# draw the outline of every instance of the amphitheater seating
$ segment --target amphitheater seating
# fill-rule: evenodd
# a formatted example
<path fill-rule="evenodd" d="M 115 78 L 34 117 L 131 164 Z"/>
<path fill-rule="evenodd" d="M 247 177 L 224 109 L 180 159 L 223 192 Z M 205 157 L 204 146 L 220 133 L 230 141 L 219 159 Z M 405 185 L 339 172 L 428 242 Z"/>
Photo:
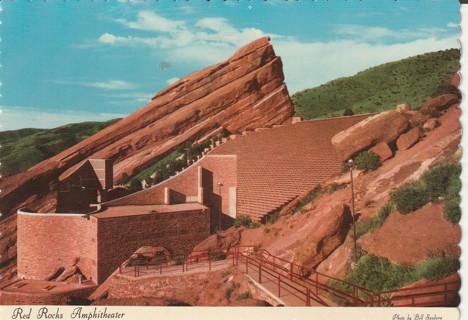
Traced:
<path fill-rule="evenodd" d="M 298 122 L 292 125 L 281 126 L 266 130 L 258 130 L 247 135 L 240 135 L 234 140 L 226 142 L 212 150 L 209 154 L 238 156 L 238 180 L 237 215 L 247 215 L 255 221 L 260 221 L 269 213 L 281 207 L 296 197 L 340 172 L 342 164 L 331 143 L 332 137 L 339 132 L 348 128 L 367 117 L 367 115 L 356 116 Z"/>

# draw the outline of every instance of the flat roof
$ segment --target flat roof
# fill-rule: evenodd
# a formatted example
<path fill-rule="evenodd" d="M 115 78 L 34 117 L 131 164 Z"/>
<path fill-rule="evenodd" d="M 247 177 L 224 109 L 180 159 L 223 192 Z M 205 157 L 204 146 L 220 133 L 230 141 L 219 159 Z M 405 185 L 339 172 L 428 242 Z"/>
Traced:
<path fill-rule="evenodd" d="M 131 205 L 106 207 L 102 211 L 94 214 L 91 216 L 98 218 L 103 218 L 120 217 L 141 215 L 156 214 L 172 213 L 179 212 L 201 210 L 208 209 L 208 207 L 198 203 L 182 203 L 184 204 L 164 205 Z"/>
<path fill-rule="evenodd" d="M 24 279 L 12 282 L 1 288 L 1 291 L 6 292 L 22 293 L 33 294 L 52 294 L 63 293 L 73 291 L 80 289 L 92 288 L 98 286 L 90 281 L 84 282 L 82 284 L 71 282 L 60 282 L 56 281 L 36 280 L 30 280 Z"/>

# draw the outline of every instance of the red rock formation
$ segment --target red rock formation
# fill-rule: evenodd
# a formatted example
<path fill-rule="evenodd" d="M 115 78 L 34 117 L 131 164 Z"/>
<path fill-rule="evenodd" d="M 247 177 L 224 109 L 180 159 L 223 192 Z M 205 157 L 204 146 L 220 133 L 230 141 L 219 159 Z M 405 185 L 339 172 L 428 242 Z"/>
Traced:
<path fill-rule="evenodd" d="M 351 210 L 348 206 L 339 204 L 330 209 L 330 212 L 326 215 L 321 216 L 321 221 L 317 222 L 320 227 L 307 235 L 303 240 L 301 245 L 296 249 L 296 254 L 293 261 L 295 263 L 309 268 L 313 268 L 321 262 L 327 257 L 339 246 L 343 243 L 350 228 L 352 220 Z"/>
<path fill-rule="evenodd" d="M 451 85 L 458 88 L 460 84 L 461 79 L 460 77 L 460 73 L 458 72 L 456 72 L 453 76 L 450 82 Z"/>
<path fill-rule="evenodd" d="M 443 213 L 443 204 L 437 204 L 429 203 L 423 207 L 406 215 L 402 215 L 396 211 L 389 216 L 381 228 L 371 233 L 364 235 L 361 239 L 361 245 L 362 249 L 371 254 L 383 257 L 395 262 L 411 264 L 416 264 L 421 262 L 431 255 L 438 256 L 459 256 L 460 252 L 459 243 L 461 239 L 461 227 L 457 224 L 453 224 L 445 220 Z"/>
<path fill-rule="evenodd" d="M 445 94 L 438 96 L 426 102 L 421 106 L 420 111 L 424 113 L 434 115 L 441 111 L 446 109 L 455 104 L 459 103 L 460 99 L 457 95 L 453 94 Z"/>
<path fill-rule="evenodd" d="M 383 142 L 381 142 L 369 150 L 377 154 L 380 158 L 381 162 L 382 162 L 392 157 L 393 155 L 393 153 L 387 143 Z"/>
<path fill-rule="evenodd" d="M 394 110 L 390 110 L 368 118 L 358 123 L 350 128 L 339 133 L 332 138 L 332 143 L 339 153 L 342 161 L 345 161 L 360 151 L 364 150 L 377 144 L 383 142 L 390 143 L 396 140 L 402 132 L 406 130 L 409 124 L 409 122 L 403 114 Z"/>
<path fill-rule="evenodd" d="M 285 85 L 281 59 L 275 53 L 269 39 L 265 37 L 257 40 L 242 48 L 226 61 L 194 73 L 178 81 L 155 95 L 149 104 L 120 121 L 76 145 L 20 174 L 5 179 L 0 185 L 2 192 L 0 199 L 0 209 L 4 216 L 9 216 L 19 208 L 24 207 L 40 211 L 49 211 L 55 209 L 58 176 L 68 170 L 73 170 L 79 163 L 88 158 L 99 158 L 112 159 L 114 163 L 114 179 L 118 179 L 125 173 L 132 176 L 173 150 L 182 143 L 190 139 L 197 139 L 209 134 L 221 126 L 232 132 L 290 122 L 293 111 L 292 103 Z"/>
<path fill-rule="evenodd" d="M 411 111 L 411 105 L 407 103 L 405 103 L 397 105 L 395 109 L 397 109 L 395 110 L 401 113 Z"/>
<path fill-rule="evenodd" d="M 439 124 L 437 119 L 435 118 L 431 118 L 424 123 L 423 128 L 426 131 L 430 131 L 436 128 Z"/>
<path fill-rule="evenodd" d="M 409 132 L 403 134 L 398 138 L 396 143 L 397 145 L 398 150 L 404 150 L 408 149 L 416 143 L 420 139 L 421 135 L 421 131 L 417 128 L 412 128 L 412 129 L 408 131 Z"/>

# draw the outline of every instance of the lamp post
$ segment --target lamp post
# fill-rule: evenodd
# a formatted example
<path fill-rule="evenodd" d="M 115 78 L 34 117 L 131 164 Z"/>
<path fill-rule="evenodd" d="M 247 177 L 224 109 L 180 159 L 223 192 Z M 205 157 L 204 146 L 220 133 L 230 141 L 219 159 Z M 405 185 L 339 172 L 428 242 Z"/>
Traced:
<path fill-rule="evenodd" d="M 349 159 L 348 163 L 350 171 L 351 183 L 352 204 L 352 212 L 353 230 L 354 250 L 354 261 L 357 261 L 357 249 L 356 228 L 355 221 L 355 205 L 354 190 L 353 171 L 353 160 Z"/>
<path fill-rule="evenodd" d="M 222 212 L 222 200 L 221 189 L 223 185 L 223 183 L 222 182 L 218 182 L 218 187 L 219 201 L 219 208 L 217 228 L 219 232 L 220 230 L 220 219 Z"/>

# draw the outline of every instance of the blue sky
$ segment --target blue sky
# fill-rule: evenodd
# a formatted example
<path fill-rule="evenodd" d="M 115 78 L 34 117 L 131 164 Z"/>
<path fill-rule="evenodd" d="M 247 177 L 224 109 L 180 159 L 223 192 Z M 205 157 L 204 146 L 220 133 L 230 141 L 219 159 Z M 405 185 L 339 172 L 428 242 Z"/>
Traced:
<path fill-rule="evenodd" d="M 459 47 L 459 5 L 457 0 L 343 1 L 308 0 L 294 1 L 275 0 L 229 1 L 214 0 L 210 2 L 197 0 L 185 1 L 94 1 L 18 1 L 2 2 L 0 76 L 2 82 L 0 103 L 2 131 L 26 127 L 48 128 L 68 123 L 122 117 L 144 106 L 153 95 L 175 80 L 202 68 L 226 59 L 242 46 L 262 36 L 269 35 L 276 52 L 283 60 L 286 81 L 290 94 L 303 89 L 316 86 L 339 77 L 352 75 L 364 69 L 383 63 L 426 52 Z"/>

